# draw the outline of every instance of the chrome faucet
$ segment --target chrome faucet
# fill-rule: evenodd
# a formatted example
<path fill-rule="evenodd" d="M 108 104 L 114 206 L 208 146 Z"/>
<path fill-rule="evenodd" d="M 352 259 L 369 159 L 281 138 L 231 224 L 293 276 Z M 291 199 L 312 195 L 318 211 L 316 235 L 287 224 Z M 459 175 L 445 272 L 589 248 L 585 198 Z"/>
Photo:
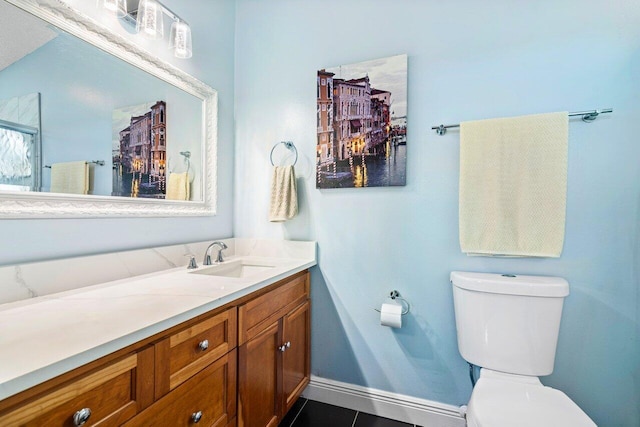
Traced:
<path fill-rule="evenodd" d="M 228 246 L 223 242 L 219 241 L 215 241 L 207 247 L 204 257 L 203 265 L 212 265 L 211 258 L 209 254 L 210 250 L 214 245 L 218 245 L 219 247 L 215 263 L 220 263 L 224 262 L 223 256 L 222 255 L 222 251 L 228 248 Z"/>

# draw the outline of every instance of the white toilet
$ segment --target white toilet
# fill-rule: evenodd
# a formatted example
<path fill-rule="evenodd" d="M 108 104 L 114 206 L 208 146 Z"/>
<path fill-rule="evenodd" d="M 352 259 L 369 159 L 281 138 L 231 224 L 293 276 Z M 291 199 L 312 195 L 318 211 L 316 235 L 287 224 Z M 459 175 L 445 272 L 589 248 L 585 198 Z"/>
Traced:
<path fill-rule="evenodd" d="M 480 376 L 473 390 L 467 409 L 467 426 L 475 427 L 584 427 L 597 425 L 565 394 L 542 384 L 537 377 L 552 374 L 564 296 L 569 295 L 569 286 L 565 279 L 553 277 L 502 275 L 484 273 L 452 272 L 450 278 L 452 282 L 459 351 L 463 358 L 471 364 L 481 367 Z"/>

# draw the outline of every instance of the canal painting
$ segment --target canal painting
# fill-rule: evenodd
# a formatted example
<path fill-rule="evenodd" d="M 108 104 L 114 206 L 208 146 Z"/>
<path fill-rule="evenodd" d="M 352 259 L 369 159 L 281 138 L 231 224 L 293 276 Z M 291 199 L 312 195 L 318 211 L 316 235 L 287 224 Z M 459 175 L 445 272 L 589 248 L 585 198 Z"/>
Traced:
<path fill-rule="evenodd" d="M 166 190 L 166 177 L 165 173 L 166 159 L 166 102 L 158 101 L 139 105 L 120 108 L 113 111 L 112 140 L 113 174 L 113 183 L 112 196 L 164 199 Z"/>
<path fill-rule="evenodd" d="M 333 188 L 354 188 L 406 185 L 407 109 L 407 54 L 331 68 L 317 70 L 317 135 L 316 158 L 316 187 L 320 189 Z"/>

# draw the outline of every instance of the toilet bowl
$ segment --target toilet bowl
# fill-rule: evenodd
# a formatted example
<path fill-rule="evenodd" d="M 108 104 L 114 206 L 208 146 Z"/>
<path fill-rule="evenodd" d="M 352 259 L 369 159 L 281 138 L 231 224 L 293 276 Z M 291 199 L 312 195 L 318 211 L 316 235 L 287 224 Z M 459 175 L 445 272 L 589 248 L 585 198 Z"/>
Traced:
<path fill-rule="evenodd" d="M 482 368 L 479 379 L 474 388 L 467 409 L 467 427 L 595 427 L 596 425 L 567 395 L 560 391 L 543 385 L 537 377 L 523 376 L 492 371 Z"/>
<path fill-rule="evenodd" d="M 563 278 L 536 276 L 521 276 L 480 273 L 452 272 L 451 277 L 459 352 L 463 358 L 471 364 L 481 367 L 480 377 L 473 389 L 466 413 L 467 425 L 473 427 L 590 427 L 597 425 L 567 395 L 560 391 L 543 385 L 538 378 L 553 372 L 563 301 L 569 293 L 568 283 Z"/>

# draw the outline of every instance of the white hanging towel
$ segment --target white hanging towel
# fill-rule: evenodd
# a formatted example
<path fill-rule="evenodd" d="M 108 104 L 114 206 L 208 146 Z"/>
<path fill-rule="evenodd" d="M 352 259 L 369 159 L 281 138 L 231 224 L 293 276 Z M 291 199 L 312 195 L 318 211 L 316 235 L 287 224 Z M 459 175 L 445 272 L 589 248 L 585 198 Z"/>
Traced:
<path fill-rule="evenodd" d="M 462 251 L 470 255 L 530 257 L 559 257 L 563 247 L 565 228 L 568 149 L 568 112 L 561 112 L 476 121 L 460 123 L 460 168 L 459 221 L 460 243 Z"/>
<path fill-rule="evenodd" d="M 190 185 L 189 176 L 187 172 L 183 173 L 170 173 L 168 179 L 167 183 L 165 199 L 168 200 L 190 200 Z"/>
<path fill-rule="evenodd" d="M 287 166 L 274 166 L 271 185 L 271 193 L 270 204 L 269 221 L 274 222 L 282 222 L 293 218 L 298 212 L 297 193 L 295 173 L 293 165 Z"/>
<path fill-rule="evenodd" d="M 89 166 L 87 161 L 76 161 L 74 162 L 53 163 L 51 167 L 51 181 L 50 192 L 55 193 L 82 194 L 89 194 L 90 184 Z"/>

